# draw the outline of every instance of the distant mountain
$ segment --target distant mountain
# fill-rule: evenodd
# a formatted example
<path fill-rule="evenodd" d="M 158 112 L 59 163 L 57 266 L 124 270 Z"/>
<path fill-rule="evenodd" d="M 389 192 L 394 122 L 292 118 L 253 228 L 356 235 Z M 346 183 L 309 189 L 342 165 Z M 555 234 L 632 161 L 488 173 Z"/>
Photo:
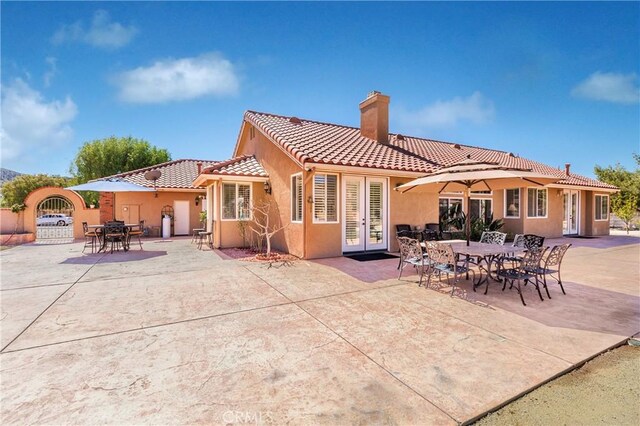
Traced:
<path fill-rule="evenodd" d="M 0 184 L 2 184 L 8 181 L 10 181 L 23 174 L 15 171 L 3 168 L 0 168 Z"/>

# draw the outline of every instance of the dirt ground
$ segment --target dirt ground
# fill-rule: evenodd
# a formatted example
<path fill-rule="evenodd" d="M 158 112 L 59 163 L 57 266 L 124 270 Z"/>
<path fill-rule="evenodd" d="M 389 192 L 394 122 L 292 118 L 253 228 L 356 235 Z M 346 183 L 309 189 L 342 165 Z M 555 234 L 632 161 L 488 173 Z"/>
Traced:
<path fill-rule="evenodd" d="M 603 354 L 589 362 L 579 369 L 557 379 L 541 387 L 475 423 L 478 426 L 503 425 L 640 425 L 640 419 L 640 354 L 640 348 L 626 345 Z"/>

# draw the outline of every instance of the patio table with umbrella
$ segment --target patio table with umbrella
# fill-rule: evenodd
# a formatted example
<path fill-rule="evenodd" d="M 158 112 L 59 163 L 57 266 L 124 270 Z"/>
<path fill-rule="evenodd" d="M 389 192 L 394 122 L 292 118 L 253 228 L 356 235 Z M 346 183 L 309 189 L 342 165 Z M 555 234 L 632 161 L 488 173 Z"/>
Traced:
<path fill-rule="evenodd" d="M 453 165 L 445 167 L 429 175 L 419 178 L 397 187 L 396 190 L 404 193 L 418 187 L 440 193 L 446 190 L 451 191 L 463 191 L 467 207 L 465 227 L 466 241 L 468 247 L 470 239 L 470 195 L 473 190 L 492 190 L 521 187 L 523 183 L 542 186 L 556 182 L 561 179 L 551 175 L 535 172 L 530 169 L 504 166 L 497 163 L 473 160 L 467 155 L 467 159 Z"/>

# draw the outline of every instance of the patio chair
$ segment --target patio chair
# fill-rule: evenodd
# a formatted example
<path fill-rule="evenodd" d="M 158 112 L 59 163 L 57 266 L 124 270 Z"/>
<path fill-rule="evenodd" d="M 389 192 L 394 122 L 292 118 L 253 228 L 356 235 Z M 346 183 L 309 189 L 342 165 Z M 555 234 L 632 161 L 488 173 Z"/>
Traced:
<path fill-rule="evenodd" d="M 536 235 L 534 234 L 526 234 L 523 236 L 524 242 L 524 247 L 528 250 L 532 249 L 533 248 L 542 248 L 544 243 L 545 237 Z"/>
<path fill-rule="evenodd" d="M 127 245 L 130 246 L 130 241 L 132 237 L 137 237 L 140 247 L 141 251 L 143 249 L 141 239 L 142 234 L 143 236 L 144 228 L 144 220 L 140 220 L 139 224 L 137 227 L 133 227 L 128 231 L 127 238 Z"/>
<path fill-rule="evenodd" d="M 480 243 L 503 245 L 504 246 L 507 234 L 497 231 L 484 231 L 481 236 Z"/>
<path fill-rule="evenodd" d="M 430 286 L 431 277 L 437 273 L 440 277 L 442 273 L 447 274 L 447 283 L 452 286 L 451 295 L 453 296 L 456 285 L 460 276 L 472 272 L 475 281 L 475 272 L 469 269 L 467 260 L 461 261 L 457 259 L 455 254 L 451 245 L 432 241 L 425 242 L 427 254 L 430 265 L 427 281 L 427 288 Z M 453 285 L 451 285 L 450 278 L 451 273 L 454 277 Z"/>
<path fill-rule="evenodd" d="M 85 243 L 82 252 L 83 253 L 88 246 L 91 246 L 91 252 L 94 254 L 96 242 L 100 239 L 96 230 L 90 231 L 88 227 L 88 222 L 82 222 L 83 229 L 83 233 L 85 238 Z"/>
<path fill-rule="evenodd" d="M 418 240 L 407 237 L 397 237 L 399 247 L 400 247 L 400 268 L 398 279 L 400 279 L 405 266 L 410 265 L 416 268 L 420 277 L 419 286 L 421 286 L 424 274 L 425 274 L 425 269 L 429 267 L 429 262 L 424 253 Z"/>
<path fill-rule="evenodd" d="M 399 224 L 397 225 L 396 226 L 396 236 L 399 237 L 414 238 L 414 234 L 415 234 L 410 225 L 406 224 Z M 401 269 L 402 263 L 402 252 L 400 258 L 399 263 L 397 269 Z"/>
<path fill-rule="evenodd" d="M 439 223 L 426 223 L 424 228 L 423 235 L 423 241 L 434 241 L 441 240 L 440 227 Z"/>
<path fill-rule="evenodd" d="M 110 252 L 113 253 L 115 247 L 117 252 L 121 246 L 125 251 L 129 250 L 126 244 L 126 239 L 127 237 L 125 231 L 124 223 L 120 221 L 113 221 L 105 223 L 104 232 L 105 246 L 110 243 Z"/>
<path fill-rule="evenodd" d="M 537 271 L 540 266 L 541 261 L 547 248 L 533 248 L 526 251 L 518 263 L 517 267 L 505 268 L 504 265 L 498 268 L 497 274 L 503 281 L 503 292 L 510 281 L 510 289 L 516 285 L 516 290 L 520 296 L 523 305 L 526 306 L 521 287 L 519 282 L 524 281 L 525 286 L 530 282 L 532 282 L 538 293 L 541 301 L 544 301 L 540 289 L 539 275 Z M 489 280 L 487 280 L 485 291 L 486 295 L 488 290 Z"/>
<path fill-rule="evenodd" d="M 542 277 L 545 290 L 549 298 L 551 299 L 547 286 L 546 276 L 548 275 L 555 279 L 560 286 L 563 294 L 567 295 L 562 284 L 560 272 L 563 257 L 571 245 L 570 243 L 559 245 L 557 245 L 552 248 L 536 270 L 533 271 Z"/>

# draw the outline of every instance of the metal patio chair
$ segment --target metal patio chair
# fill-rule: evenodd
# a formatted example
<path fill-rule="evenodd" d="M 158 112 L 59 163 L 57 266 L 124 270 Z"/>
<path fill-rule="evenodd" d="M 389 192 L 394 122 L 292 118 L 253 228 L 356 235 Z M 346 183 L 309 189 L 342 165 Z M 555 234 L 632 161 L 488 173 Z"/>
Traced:
<path fill-rule="evenodd" d="M 141 251 L 143 249 L 141 239 L 142 234 L 143 236 L 144 228 L 144 220 L 140 220 L 139 225 L 135 227 L 133 227 L 128 231 L 127 238 L 127 244 L 130 248 L 130 242 L 132 237 L 137 237 L 140 247 Z"/>
<path fill-rule="evenodd" d="M 424 274 L 429 266 L 429 261 L 426 257 L 418 240 L 407 237 L 397 237 L 398 243 L 400 250 L 400 268 L 398 279 L 400 279 L 405 266 L 410 265 L 416 268 L 420 277 L 419 286 L 421 286 Z"/>
<path fill-rule="evenodd" d="M 562 261 L 564 256 L 571 245 L 570 243 L 559 245 L 553 247 L 542 261 L 538 268 L 533 271 L 542 277 L 544 287 L 547 295 L 551 300 L 551 297 L 548 290 L 546 276 L 548 275 L 555 279 L 560 286 L 563 294 L 567 295 L 563 287 L 560 272 Z"/>
<path fill-rule="evenodd" d="M 99 239 L 98 233 L 95 229 L 91 231 L 88 227 L 88 222 L 82 222 L 83 229 L 83 233 L 85 238 L 85 243 L 82 252 L 83 253 L 88 246 L 91 246 L 91 252 L 94 253 L 96 243 Z"/>
<path fill-rule="evenodd" d="M 460 261 L 456 256 L 451 245 L 432 241 L 426 241 L 425 245 L 430 266 L 427 281 L 427 289 L 429 286 L 433 275 L 441 276 L 443 273 L 447 275 L 447 283 L 452 286 L 451 295 L 453 296 L 458 279 L 462 274 L 466 275 L 471 272 L 475 281 L 475 271 L 469 269 L 468 261 Z M 453 285 L 451 285 L 450 274 L 454 277 Z"/>
<path fill-rule="evenodd" d="M 536 272 L 540 266 L 541 261 L 547 248 L 533 248 L 527 250 L 518 262 L 517 266 L 509 268 L 502 266 L 498 268 L 497 274 L 503 281 L 503 292 L 510 281 L 510 289 L 516 286 L 516 290 L 520 296 L 523 305 L 526 306 L 521 287 L 519 282 L 524 281 L 525 286 L 530 282 L 534 285 L 542 302 L 544 300 L 541 293 L 540 288 L 539 274 Z M 489 280 L 487 280 L 485 291 L 486 295 L 488 290 Z"/>

